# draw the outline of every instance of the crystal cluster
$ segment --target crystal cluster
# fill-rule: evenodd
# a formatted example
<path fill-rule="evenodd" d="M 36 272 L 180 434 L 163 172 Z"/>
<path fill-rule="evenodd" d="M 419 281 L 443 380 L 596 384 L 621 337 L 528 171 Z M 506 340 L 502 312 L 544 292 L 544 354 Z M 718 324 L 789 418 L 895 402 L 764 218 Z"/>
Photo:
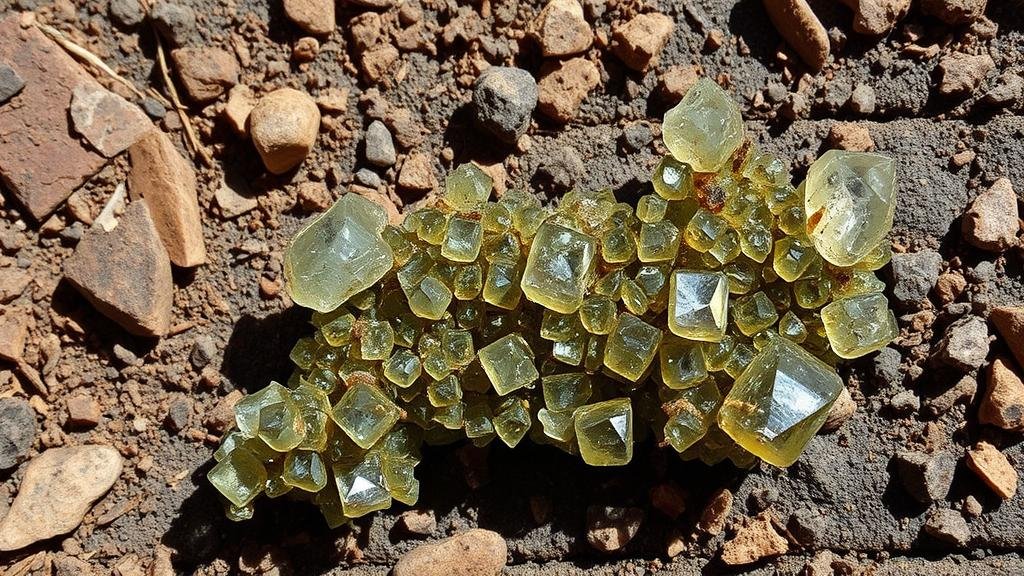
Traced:
<path fill-rule="evenodd" d="M 298 341 L 290 355 L 297 368 L 287 386 L 274 383 L 237 403 L 236 428 L 225 437 L 208 477 L 227 500 L 231 518 L 249 518 L 256 495 L 292 495 L 316 503 L 332 526 L 392 504 L 416 502 L 419 486 L 414 473 L 421 445 L 467 439 L 480 446 L 496 441 L 514 448 L 522 439 L 553 445 L 596 466 L 624 465 L 631 460 L 634 442 L 650 437 L 687 458 L 749 466 L 759 458 L 778 467 L 791 465 L 820 426 L 844 386 L 833 367 L 840 358 L 855 358 L 879 349 L 897 336 L 896 323 L 875 273 L 891 256 L 885 237 L 892 224 L 895 189 L 894 162 L 874 153 L 828 152 L 810 168 L 806 182 L 795 188 L 782 161 L 756 149 L 746 137 L 738 109 L 715 83 L 703 79 L 664 117 L 664 140 L 670 152 L 653 171 L 651 191 L 634 206 L 617 201 L 611 191 L 567 193 L 553 210 L 529 194 L 510 192 L 491 202 L 491 179 L 471 164 L 453 170 L 438 201 L 408 214 L 401 226 L 389 225 L 380 206 L 350 193 L 301 231 L 286 251 L 285 271 L 292 300 L 313 309 L 314 334 Z"/>

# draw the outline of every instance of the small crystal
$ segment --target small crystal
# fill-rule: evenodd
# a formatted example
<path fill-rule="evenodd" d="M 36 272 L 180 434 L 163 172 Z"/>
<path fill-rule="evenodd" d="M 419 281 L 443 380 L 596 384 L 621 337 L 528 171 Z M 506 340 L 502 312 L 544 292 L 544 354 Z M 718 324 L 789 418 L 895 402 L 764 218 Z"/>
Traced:
<path fill-rule="evenodd" d="M 714 172 L 722 168 L 742 142 L 744 137 L 743 121 L 738 107 L 729 95 L 710 79 L 702 78 L 689 90 L 680 103 L 665 114 L 662 130 L 665 143 L 676 160 L 691 165 L 696 172 Z"/>
<path fill-rule="evenodd" d="M 700 344 L 698 343 L 674 337 L 666 337 L 659 348 L 660 366 L 660 372 L 663 382 L 668 388 L 676 390 L 694 386 L 707 377 L 707 372 Z"/>
<path fill-rule="evenodd" d="M 207 477 L 216 489 L 232 504 L 238 507 L 243 507 L 249 504 L 263 489 L 267 480 L 267 473 L 262 463 L 248 451 L 243 449 L 235 449 L 208 472 Z"/>
<path fill-rule="evenodd" d="M 614 301 L 607 297 L 598 295 L 589 297 L 584 300 L 579 312 L 580 319 L 584 328 L 591 333 L 601 335 L 610 333 L 614 325 L 617 309 Z"/>
<path fill-rule="evenodd" d="M 593 237 L 556 225 L 545 223 L 538 230 L 528 257 L 522 280 L 522 291 L 529 299 L 557 312 L 566 313 L 575 312 L 582 303 L 585 292 L 595 267 L 596 241 Z"/>
<path fill-rule="evenodd" d="M 692 195 L 694 190 L 693 185 L 693 169 L 688 165 L 681 162 L 670 156 L 665 156 L 658 164 L 652 177 L 652 183 L 656 193 L 666 200 L 680 200 Z"/>
<path fill-rule="evenodd" d="M 399 418 L 401 410 L 375 385 L 359 382 L 349 388 L 332 411 L 332 417 L 336 424 L 361 448 L 368 449 L 389 431 Z"/>
<path fill-rule="evenodd" d="M 514 448 L 530 428 L 531 422 L 530 415 L 525 401 L 511 396 L 497 409 L 492 422 L 497 435 L 509 448 Z"/>
<path fill-rule="evenodd" d="M 775 324 L 779 317 L 773 302 L 764 292 L 760 291 L 752 295 L 737 299 L 732 308 L 733 321 L 742 333 L 747 336 L 751 336 L 760 331 Z"/>
<path fill-rule="evenodd" d="M 675 394 L 666 405 L 671 414 L 664 426 L 663 431 L 666 441 L 678 452 L 682 453 L 704 436 L 713 422 L 715 412 L 721 404 L 722 398 L 717 386 L 712 379 L 683 390 Z"/>
<path fill-rule="evenodd" d="M 479 361 L 496 392 L 503 396 L 513 391 L 531 384 L 537 380 L 539 374 L 535 366 L 532 352 L 526 341 L 517 334 L 511 334 L 501 338 L 479 350 L 478 355 Z"/>
<path fill-rule="evenodd" d="M 612 466 L 625 465 L 631 460 L 633 451 L 633 413 L 630 398 L 617 398 L 581 407 L 575 413 L 575 433 L 579 446 L 581 458 L 588 464 L 595 466 Z"/>
<path fill-rule="evenodd" d="M 662 338 L 662 331 L 629 313 L 623 313 L 619 317 L 607 341 L 604 356 L 604 364 L 609 370 L 634 382 L 638 381 L 647 371 L 655 356 Z"/>
<path fill-rule="evenodd" d="M 371 512 L 384 509 L 390 507 L 392 498 L 385 484 L 381 463 L 381 459 L 378 455 L 370 454 L 366 459 L 351 467 L 343 465 L 335 464 L 333 470 L 339 493 L 341 505 L 345 516 L 351 518 L 359 517 Z"/>
<path fill-rule="evenodd" d="M 419 377 L 422 372 L 422 367 L 420 358 L 408 350 L 403 349 L 399 349 L 383 364 L 383 374 L 390 381 L 396 385 L 403 388 L 407 388 L 413 384 Z"/>
<path fill-rule="evenodd" d="M 487 201 L 493 187 L 493 180 L 475 165 L 470 163 L 465 163 L 452 170 L 445 181 L 445 202 L 454 209 L 463 212 L 471 211 L 475 209 L 481 204 Z"/>
<path fill-rule="evenodd" d="M 542 378 L 542 387 L 545 406 L 550 410 L 560 412 L 570 411 L 583 405 L 588 401 L 592 393 L 590 379 L 587 374 L 578 372 L 546 376 Z"/>
<path fill-rule="evenodd" d="M 441 255 L 454 262 L 473 262 L 477 257 L 481 248 L 483 237 L 483 228 L 479 221 L 458 217 L 450 219 L 444 240 L 441 246 Z"/>
<path fill-rule="evenodd" d="M 727 319 L 728 295 L 728 280 L 725 274 L 720 272 L 703 272 L 691 270 L 678 270 L 673 273 L 670 279 L 668 317 L 668 326 L 675 335 L 693 340 L 708 341 L 717 341 L 722 339 L 725 334 Z"/>
<path fill-rule="evenodd" d="M 837 300 L 821 309 L 821 319 L 832 349 L 839 357 L 849 359 L 856 358 L 883 348 L 899 334 L 894 314 L 889 308 L 887 298 L 882 294 L 869 294 Z"/>
<path fill-rule="evenodd" d="M 327 469 L 320 455 L 316 452 L 297 451 L 289 453 L 285 460 L 283 478 L 288 485 L 310 492 L 318 492 L 327 485 Z"/>

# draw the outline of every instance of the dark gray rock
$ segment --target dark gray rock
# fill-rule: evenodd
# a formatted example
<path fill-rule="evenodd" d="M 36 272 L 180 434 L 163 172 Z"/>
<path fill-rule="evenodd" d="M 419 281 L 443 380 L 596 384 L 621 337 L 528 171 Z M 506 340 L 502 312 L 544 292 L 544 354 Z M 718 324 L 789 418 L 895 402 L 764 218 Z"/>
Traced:
<path fill-rule="evenodd" d="M 896 471 L 901 482 L 907 493 L 920 503 L 927 505 L 946 498 L 950 490 L 956 466 L 956 459 L 947 452 L 938 452 L 931 455 L 920 452 L 901 452 L 894 457 Z"/>
<path fill-rule="evenodd" d="M 885 347 L 878 351 L 872 360 L 871 369 L 871 374 L 877 385 L 884 387 L 890 387 L 898 385 L 902 380 L 902 376 L 900 372 L 900 366 L 902 357 L 899 351 L 890 347 Z"/>
<path fill-rule="evenodd" d="M 819 512 L 808 507 L 802 507 L 795 510 L 791 515 L 787 524 L 787 528 L 790 532 L 799 542 L 805 546 L 815 546 L 819 539 L 821 534 L 827 529 L 825 517 Z"/>
<path fill-rule="evenodd" d="M 537 175 L 544 181 L 550 183 L 556 190 L 563 191 L 573 187 L 585 171 L 584 163 L 575 149 L 566 145 L 552 150 L 550 154 L 543 162 L 537 171 Z"/>
<path fill-rule="evenodd" d="M 165 419 L 165 424 L 170 431 L 174 432 L 178 432 L 188 427 L 192 411 L 192 403 L 187 397 L 179 395 L 170 402 L 167 415 Z"/>
<path fill-rule="evenodd" d="M 397 155 L 392 135 L 384 123 L 378 120 L 374 120 L 368 127 L 365 134 L 365 155 L 368 162 L 372 165 L 385 168 L 394 165 L 397 160 Z"/>
<path fill-rule="evenodd" d="M 375 172 L 366 168 L 362 168 L 355 173 L 354 177 L 356 182 L 365 186 L 376 189 L 383 185 L 381 177 Z"/>
<path fill-rule="evenodd" d="M 926 533 L 941 541 L 958 546 L 964 546 L 970 539 L 970 529 L 962 515 L 957 511 L 949 509 L 937 509 L 929 516 L 923 528 Z"/>
<path fill-rule="evenodd" d="M 27 455 L 37 434 L 35 414 L 28 402 L 20 398 L 0 398 L 0 470 L 4 470 L 14 467 Z"/>
<path fill-rule="evenodd" d="M 530 73 L 518 68 L 498 66 L 489 68 L 479 76 L 475 84 L 472 99 L 477 121 L 480 126 L 506 143 L 512 144 L 525 132 L 529 125 L 532 114 L 538 102 L 538 90 L 536 81 Z"/>
<path fill-rule="evenodd" d="M 150 16 L 158 32 L 175 46 L 181 46 L 186 45 L 195 32 L 196 24 L 196 15 L 192 8 L 170 2 L 158 1 L 151 9 Z"/>
<path fill-rule="evenodd" d="M 5 103 L 23 89 L 25 85 L 24 81 L 13 68 L 6 64 L 0 63 L 0 105 Z"/>
<path fill-rule="evenodd" d="M 893 254 L 891 265 L 891 271 L 894 284 L 893 294 L 899 304 L 907 308 L 918 307 L 927 297 L 929 292 L 935 284 L 942 269 L 942 256 L 936 252 L 929 249 L 914 253 Z"/>
<path fill-rule="evenodd" d="M 982 318 L 975 316 L 970 316 L 950 324 L 946 330 L 944 338 L 939 344 L 937 353 L 939 360 L 950 366 L 965 372 L 982 367 L 989 352 L 989 336 L 987 323 Z"/>
<path fill-rule="evenodd" d="M 651 143 L 654 139 L 654 135 L 649 124 L 645 122 L 638 122 L 629 125 L 624 129 L 621 141 L 626 150 L 633 152 L 637 151 Z"/>
<path fill-rule="evenodd" d="M 994 106 L 1005 106 L 1011 104 L 1017 100 L 1024 96 L 1024 77 L 1017 73 L 1010 71 L 1006 71 L 995 81 L 995 85 L 984 97 L 984 103 Z"/>
<path fill-rule="evenodd" d="M 190 355 L 190 360 L 193 366 L 196 370 L 200 370 L 210 364 L 210 363 L 216 355 L 218 350 L 216 343 L 211 336 L 200 336 L 194 343 Z"/>
<path fill-rule="evenodd" d="M 145 18 L 145 11 L 139 0 L 111 0 L 109 6 L 109 11 L 112 18 L 117 24 L 126 28 L 132 28 L 142 23 Z"/>
<path fill-rule="evenodd" d="M 147 115 L 154 119 L 163 119 L 166 115 L 167 110 L 161 103 L 154 99 L 148 97 L 143 99 L 141 103 L 143 109 Z"/>

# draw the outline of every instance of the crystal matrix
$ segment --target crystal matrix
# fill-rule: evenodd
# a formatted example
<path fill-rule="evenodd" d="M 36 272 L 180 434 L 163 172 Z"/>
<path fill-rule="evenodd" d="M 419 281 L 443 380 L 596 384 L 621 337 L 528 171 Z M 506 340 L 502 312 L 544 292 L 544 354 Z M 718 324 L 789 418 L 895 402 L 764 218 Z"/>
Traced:
<path fill-rule="evenodd" d="M 402 225 L 388 225 L 379 206 L 350 192 L 300 232 L 285 253 L 287 287 L 295 302 L 314 309 L 312 335 L 299 340 L 289 354 L 297 369 L 286 386 L 275 383 L 242 399 L 236 406 L 236 429 L 226 435 L 208 479 L 225 496 L 229 518 L 251 518 L 256 495 L 291 496 L 315 503 L 331 527 L 398 502 L 415 504 L 420 490 L 414 472 L 421 446 L 465 439 L 480 447 L 493 442 L 512 448 L 526 439 L 551 445 L 596 466 L 619 466 L 631 461 L 634 439 L 649 437 L 684 458 L 749 467 L 760 459 L 780 467 L 794 463 L 844 386 L 832 366 L 842 358 L 854 358 L 878 350 L 896 336 L 896 323 L 875 272 L 888 261 L 894 195 L 892 162 L 876 154 L 829 152 L 812 165 L 806 182 L 794 187 L 784 162 L 758 150 L 744 135 L 742 120 L 730 96 L 709 80 L 702 80 L 666 115 L 662 134 L 671 153 L 655 165 L 650 189 L 632 205 L 619 202 L 610 190 L 568 192 L 553 210 L 523 191 L 511 190 L 491 202 L 492 181 L 472 164 L 459 166 L 447 177 L 445 194 L 406 214 Z"/>

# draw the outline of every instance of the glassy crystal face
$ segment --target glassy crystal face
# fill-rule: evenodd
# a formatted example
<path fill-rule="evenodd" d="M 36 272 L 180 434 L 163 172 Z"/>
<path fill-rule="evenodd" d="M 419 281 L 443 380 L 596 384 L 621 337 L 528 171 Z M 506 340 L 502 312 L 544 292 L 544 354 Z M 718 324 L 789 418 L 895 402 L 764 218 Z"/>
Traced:
<path fill-rule="evenodd" d="M 225 496 L 234 506 L 243 507 L 249 504 L 263 489 L 267 480 L 267 473 L 262 463 L 250 452 L 243 448 L 233 450 L 207 473 L 208 479 L 221 494 Z"/>
<path fill-rule="evenodd" d="M 715 172 L 722 168 L 744 140 L 744 126 L 739 110 L 729 95 L 710 79 L 702 78 L 689 90 L 680 103 L 666 112 L 662 127 L 665 144 L 676 160 L 689 165 L 697 172 Z"/>
<path fill-rule="evenodd" d="M 480 205 L 486 202 L 493 187 L 493 180 L 475 165 L 468 163 L 459 166 L 448 175 L 445 182 L 445 202 L 454 209 L 461 212 L 466 212 L 474 210 Z"/>
<path fill-rule="evenodd" d="M 889 308 L 887 298 L 882 294 L 876 293 L 845 298 L 831 303 L 821 309 L 821 320 L 830 345 L 838 357 L 849 359 L 856 358 L 881 349 L 898 336 L 899 332 L 893 312 Z"/>
<path fill-rule="evenodd" d="M 895 164 L 891 158 L 876 153 L 829 150 L 812 164 L 807 175 L 804 208 L 807 232 L 815 247 L 823 258 L 838 266 L 851 266 L 863 259 L 883 241 L 892 226 L 896 201 Z"/>
<path fill-rule="evenodd" d="M 297 451 L 289 453 L 285 460 L 282 477 L 285 483 L 293 487 L 309 492 L 318 492 L 326 486 L 328 481 L 328 471 L 320 455 L 316 452 Z"/>
<path fill-rule="evenodd" d="M 575 435 L 579 444 L 580 455 L 587 464 L 598 466 L 610 466 L 625 465 L 631 460 L 633 451 L 633 412 L 629 398 L 617 398 L 581 407 L 575 413 Z"/>
<path fill-rule="evenodd" d="M 523 293 L 532 301 L 561 313 L 575 312 L 581 305 L 590 279 L 593 275 L 597 245 L 596 238 L 555 224 L 545 223 L 538 229 L 531 248 L 521 282 Z"/>
<path fill-rule="evenodd" d="M 829 409 L 842 390 L 843 383 L 833 369 L 787 339 L 778 338 L 771 341 L 751 362 L 737 379 L 723 403 L 718 415 L 718 426 L 743 448 L 771 464 L 782 467 L 788 466 L 795 462 L 805 445 L 823 424 Z"/>
<path fill-rule="evenodd" d="M 479 350 L 479 359 L 482 367 L 495 391 L 502 396 L 520 388 L 527 386 L 536 381 L 539 376 L 530 347 L 524 339 L 517 334 L 510 334 L 499 339 Z"/>
<path fill-rule="evenodd" d="M 332 311 L 356 294 L 373 286 L 391 269 L 394 259 L 391 247 L 382 239 L 381 234 L 386 224 L 386 215 L 379 205 L 356 194 L 349 193 L 342 196 L 328 211 L 317 217 L 297 234 L 285 251 L 284 268 L 289 294 L 295 303 L 322 312 Z"/>
<path fill-rule="evenodd" d="M 345 517 L 356 518 L 377 510 L 381 510 L 390 507 L 392 499 L 391 495 L 385 484 L 381 459 L 379 455 L 373 454 L 353 466 L 335 465 L 333 471 L 339 494 L 341 506 Z"/>
<path fill-rule="evenodd" d="M 663 429 L 665 440 L 678 452 L 682 453 L 704 437 L 714 422 L 715 412 L 722 404 L 722 397 L 714 380 L 706 380 L 696 386 L 690 387 L 674 394 L 665 406 L 670 413 Z"/>
<path fill-rule="evenodd" d="M 607 340 L 604 355 L 604 365 L 613 372 L 631 381 L 637 381 L 644 375 L 656 355 L 662 336 L 662 331 L 628 313 L 622 313 Z"/>
<path fill-rule="evenodd" d="M 720 272 L 704 272 L 692 270 L 678 270 L 673 273 L 670 279 L 668 311 L 668 326 L 674 335 L 692 340 L 705 341 L 719 341 L 724 337 L 727 320 L 728 298 L 728 280 L 725 274 Z"/>
<path fill-rule="evenodd" d="M 349 388 L 334 407 L 331 414 L 334 421 L 358 447 L 368 449 L 387 433 L 400 417 L 400 409 L 382 391 L 373 384 L 358 382 Z"/>

